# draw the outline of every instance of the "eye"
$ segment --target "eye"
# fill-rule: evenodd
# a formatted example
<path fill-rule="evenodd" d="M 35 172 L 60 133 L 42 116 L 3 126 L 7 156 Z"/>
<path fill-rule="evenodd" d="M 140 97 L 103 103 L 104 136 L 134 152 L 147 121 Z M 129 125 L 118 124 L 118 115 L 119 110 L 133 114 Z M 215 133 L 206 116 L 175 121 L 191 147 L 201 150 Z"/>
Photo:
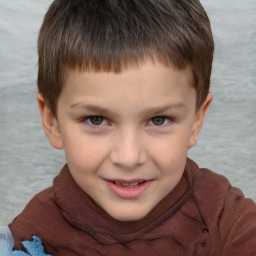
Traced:
<path fill-rule="evenodd" d="M 108 123 L 108 122 L 104 117 L 100 116 L 88 116 L 90 117 L 86 117 L 85 120 L 89 125 L 94 126 L 100 126 L 107 125 Z"/>
<path fill-rule="evenodd" d="M 152 118 L 151 118 L 149 122 L 149 125 L 158 126 L 163 126 L 169 124 L 169 123 L 171 120 L 171 118 L 163 116 L 157 116 Z"/>

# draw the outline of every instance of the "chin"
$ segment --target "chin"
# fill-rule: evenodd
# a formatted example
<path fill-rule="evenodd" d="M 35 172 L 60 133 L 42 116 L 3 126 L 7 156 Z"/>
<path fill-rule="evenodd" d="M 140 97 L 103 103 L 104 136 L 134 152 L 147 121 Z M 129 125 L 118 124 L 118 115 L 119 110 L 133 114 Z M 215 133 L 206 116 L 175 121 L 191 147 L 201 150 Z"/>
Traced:
<path fill-rule="evenodd" d="M 134 221 L 138 221 L 144 218 L 148 213 L 149 212 L 138 212 L 131 210 L 127 211 L 118 212 L 108 213 L 115 219 L 119 221 L 128 222 Z"/>

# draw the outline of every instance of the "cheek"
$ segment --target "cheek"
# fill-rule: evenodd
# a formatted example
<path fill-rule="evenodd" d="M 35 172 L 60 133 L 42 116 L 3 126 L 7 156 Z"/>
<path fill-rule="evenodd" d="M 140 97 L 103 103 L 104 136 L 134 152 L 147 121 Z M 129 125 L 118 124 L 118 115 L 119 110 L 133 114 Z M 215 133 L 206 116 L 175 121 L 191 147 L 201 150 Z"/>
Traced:
<path fill-rule="evenodd" d="M 100 167 L 108 156 L 109 146 L 107 142 L 103 142 L 102 139 L 93 139 L 84 137 L 77 140 L 71 140 L 70 139 L 65 151 L 67 162 L 74 172 L 79 173 L 82 175 L 91 173 L 95 173 Z"/>
<path fill-rule="evenodd" d="M 185 133 L 181 134 L 173 135 L 172 136 L 161 138 L 161 140 L 157 140 L 156 139 L 154 143 L 151 143 L 151 152 L 155 152 L 153 154 L 161 159 L 175 158 L 179 158 L 179 156 L 181 156 L 186 155 L 189 142 L 189 134 L 183 134 Z"/>
<path fill-rule="evenodd" d="M 185 134 L 183 133 L 182 135 L 178 134 L 174 136 L 167 137 L 160 140 L 156 140 L 154 143 L 150 143 L 151 145 L 155 145 L 150 147 L 150 153 L 153 160 L 162 171 L 162 172 L 166 172 L 169 173 L 173 171 L 175 172 L 178 170 L 183 170 L 183 168 L 185 164 L 187 156 L 187 152 L 189 140 L 189 134 Z"/>

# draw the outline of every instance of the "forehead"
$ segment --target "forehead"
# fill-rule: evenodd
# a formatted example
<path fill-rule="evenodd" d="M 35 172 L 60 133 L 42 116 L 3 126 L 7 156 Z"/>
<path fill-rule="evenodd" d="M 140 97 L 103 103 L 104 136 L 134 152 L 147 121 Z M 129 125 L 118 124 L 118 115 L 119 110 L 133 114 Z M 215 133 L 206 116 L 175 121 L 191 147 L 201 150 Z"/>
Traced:
<path fill-rule="evenodd" d="M 72 105 L 76 104 L 77 105 L 87 101 L 100 103 L 102 105 L 107 104 L 111 102 L 122 105 L 126 102 L 133 104 L 138 104 L 139 101 L 142 104 L 149 104 L 151 100 L 155 102 L 166 101 L 166 105 L 171 100 L 173 101 L 184 100 L 190 95 L 194 96 L 194 89 L 192 85 L 191 72 L 189 68 L 187 68 L 180 70 L 171 66 L 167 66 L 159 62 L 148 61 L 138 66 L 134 66 L 123 70 L 119 73 L 109 72 L 99 72 L 87 71 L 69 70 L 67 73 L 64 86 L 60 98 L 65 99 L 65 101 Z"/>

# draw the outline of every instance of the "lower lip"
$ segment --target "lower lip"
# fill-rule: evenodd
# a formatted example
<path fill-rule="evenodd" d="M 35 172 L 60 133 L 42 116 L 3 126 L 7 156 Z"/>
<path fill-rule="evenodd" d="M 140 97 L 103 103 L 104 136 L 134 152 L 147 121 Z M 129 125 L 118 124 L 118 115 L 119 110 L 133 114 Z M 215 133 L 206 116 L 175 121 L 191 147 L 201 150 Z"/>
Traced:
<path fill-rule="evenodd" d="M 111 192 L 112 192 L 119 197 L 125 199 L 135 199 L 139 197 L 150 185 L 152 181 L 150 180 L 148 181 L 146 181 L 138 185 L 139 186 L 129 187 L 121 186 L 109 181 L 106 181 L 107 185 Z"/>

